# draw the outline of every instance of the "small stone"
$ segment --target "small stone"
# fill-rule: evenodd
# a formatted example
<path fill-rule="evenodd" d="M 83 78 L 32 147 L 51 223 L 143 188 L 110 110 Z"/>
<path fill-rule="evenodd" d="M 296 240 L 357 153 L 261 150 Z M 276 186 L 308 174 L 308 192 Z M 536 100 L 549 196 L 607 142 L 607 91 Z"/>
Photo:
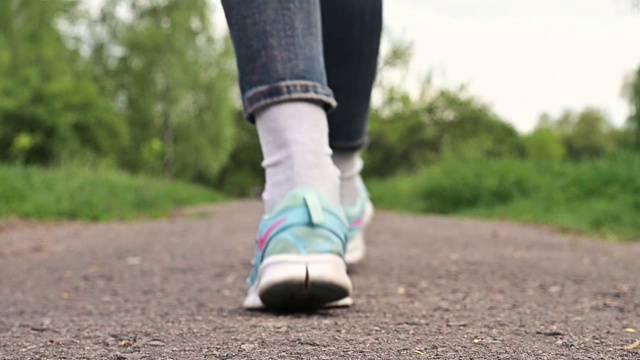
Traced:
<path fill-rule="evenodd" d="M 137 360 L 145 358 L 146 356 L 145 354 L 133 353 L 128 353 L 124 354 L 118 353 L 116 359 L 121 360 Z"/>
<path fill-rule="evenodd" d="M 139 257 L 129 257 L 126 259 L 126 263 L 129 265 L 140 265 L 141 263 L 141 258 Z"/>
<path fill-rule="evenodd" d="M 464 321 L 451 321 L 447 323 L 447 326 L 452 327 L 463 327 L 467 325 L 468 323 Z"/>
<path fill-rule="evenodd" d="M 551 286 L 549 289 L 549 293 L 555 294 L 561 292 L 562 288 L 559 286 Z"/>
<path fill-rule="evenodd" d="M 165 344 L 164 342 L 160 340 L 155 339 L 145 343 L 150 346 L 154 346 L 158 347 L 160 346 L 164 346 Z"/>
<path fill-rule="evenodd" d="M 244 344 L 239 347 L 244 351 L 251 351 L 255 349 L 256 347 L 256 345 L 250 344 Z"/>
<path fill-rule="evenodd" d="M 635 342 L 634 343 L 624 347 L 625 350 L 630 351 L 636 350 L 640 349 L 640 340 Z"/>

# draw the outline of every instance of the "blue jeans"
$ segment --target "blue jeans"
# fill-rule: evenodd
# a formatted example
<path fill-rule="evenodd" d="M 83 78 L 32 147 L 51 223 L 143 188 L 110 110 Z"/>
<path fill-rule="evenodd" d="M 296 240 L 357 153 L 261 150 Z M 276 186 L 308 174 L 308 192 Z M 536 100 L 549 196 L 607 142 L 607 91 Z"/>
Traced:
<path fill-rule="evenodd" d="M 328 112 L 330 145 L 335 151 L 353 151 L 362 148 L 367 143 L 367 121 L 372 88 L 375 79 L 382 26 L 382 0 L 223 0 L 222 2 L 235 49 L 245 116 L 253 122 L 256 110 L 275 103 L 286 101 L 312 101 L 323 105 Z"/>

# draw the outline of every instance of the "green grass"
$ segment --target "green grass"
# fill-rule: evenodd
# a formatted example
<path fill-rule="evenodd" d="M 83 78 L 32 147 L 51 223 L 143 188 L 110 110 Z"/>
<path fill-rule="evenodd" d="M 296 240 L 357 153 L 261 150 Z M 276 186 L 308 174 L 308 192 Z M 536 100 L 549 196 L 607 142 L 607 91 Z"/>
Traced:
<path fill-rule="evenodd" d="M 640 154 L 626 154 L 615 157 L 576 163 L 538 163 L 516 159 L 449 158 L 416 174 L 368 182 L 369 188 L 377 207 L 403 211 L 513 220 L 552 225 L 567 231 L 576 231 L 609 239 L 640 240 Z M 163 216 L 180 206 L 221 201 L 223 197 L 215 191 L 184 182 L 162 180 L 126 174 L 112 169 L 101 167 L 92 169 L 73 166 L 47 169 L 41 168 L 0 165 L 0 218 L 15 217 L 32 219 L 61 220 L 71 219 L 97 221 Z"/>
<path fill-rule="evenodd" d="M 143 217 L 157 217 L 166 215 L 178 206 L 221 201 L 223 196 L 211 190 L 191 184 L 175 181 L 170 182 L 141 176 L 130 175 L 113 169 L 103 168 L 92 169 L 79 167 L 42 168 L 0 165 L 0 218 L 14 217 L 30 219 L 55 220 L 71 219 L 78 220 L 103 221 L 118 219 L 133 219 Z"/>
<path fill-rule="evenodd" d="M 640 240 L 640 154 L 625 154 L 605 159 L 593 160 L 576 163 L 548 164 L 512 159 L 448 159 L 414 175 L 370 182 L 369 187 L 373 197 L 379 207 L 397 210 L 513 220 L 552 225 L 564 230 L 580 232 L 610 239 Z"/>

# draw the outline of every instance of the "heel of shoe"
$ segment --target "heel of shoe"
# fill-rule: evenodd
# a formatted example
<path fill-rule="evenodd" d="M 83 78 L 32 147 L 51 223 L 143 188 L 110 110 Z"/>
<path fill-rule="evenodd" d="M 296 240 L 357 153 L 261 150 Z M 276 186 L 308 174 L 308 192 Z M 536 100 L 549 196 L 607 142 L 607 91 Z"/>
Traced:
<path fill-rule="evenodd" d="M 319 308 L 329 306 L 342 306 L 349 305 L 351 301 L 343 301 L 351 295 L 352 285 L 346 271 L 346 264 L 339 256 L 331 254 L 317 254 L 313 255 L 280 255 L 267 258 L 260 267 L 258 280 L 255 288 L 251 288 L 246 303 L 254 291 L 264 306 L 272 309 L 287 310 Z"/>

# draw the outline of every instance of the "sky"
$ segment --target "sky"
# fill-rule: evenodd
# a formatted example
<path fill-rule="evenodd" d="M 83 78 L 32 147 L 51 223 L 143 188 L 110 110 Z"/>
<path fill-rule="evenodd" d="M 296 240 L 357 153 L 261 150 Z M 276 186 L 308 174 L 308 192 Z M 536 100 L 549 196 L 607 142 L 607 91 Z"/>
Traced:
<path fill-rule="evenodd" d="M 539 115 L 545 111 L 555 116 L 565 109 L 580 110 L 589 105 L 604 110 L 615 125 L 623 125 L 629 113 L 628 105 L 620 95 L 625 75 L 640 66 L 640 11 L 632 11 L 629 0 L 388 0 L 384 4 L 385 25 L 392 33 L 413 41 L 414 49 L 409 79 L 419 79 L 433 71 L 436 85 L 456 87 L 461 84 L 466 84 L 470 93 L 492 106 L 495 112 L 523 133 L 535 128 Z M 216 11 L 217 24 L 224 24 L 223 11 Z M 408 88 L 417 85 L 409 81 Z"/>
<path fill-rule="evenodd" d="M 392 33 L 400 34 L 414 42 L 414 55 L 411 67 L 412 76 L 419 77 L 433 70 L 437 85 L 454 86 L 458 84 L 468 84 L 470 93 L 491 105 L 495 112 L 524 132 L 529 131 L 536 125 L 539 115 L 544 112 L 557 115 L 566 108 L 580 110 L 587 106 L 594 106 L 606 112 L 614 124 L 623 125 L 629 113 L 628 103 L 620 96 L 625 75 L 640 66 L 640 11 L 631 11 L 630 0 L 445 0 L 394 0 L 385 2 L 385 23 Z"/>

